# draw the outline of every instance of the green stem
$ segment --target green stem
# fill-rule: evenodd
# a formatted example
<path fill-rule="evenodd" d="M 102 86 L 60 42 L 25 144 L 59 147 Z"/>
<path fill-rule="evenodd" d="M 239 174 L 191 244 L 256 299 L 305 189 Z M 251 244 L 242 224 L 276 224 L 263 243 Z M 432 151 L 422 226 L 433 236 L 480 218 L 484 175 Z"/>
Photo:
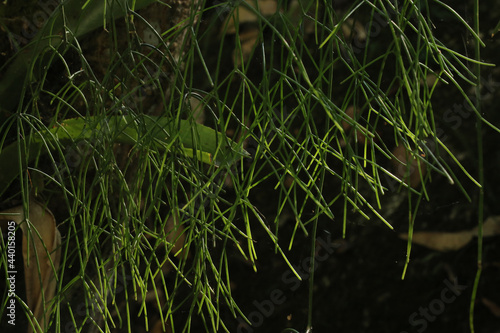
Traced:
<path fill-rule="evenodd" d="M 315 219 L 313 223 L 313 230 L 311 234 L 311 254 L 310 252 L 311 260 L 310 274 L 309 283 L 309 297 L 308 304 L 309 302 L 308 309 L 308 319 L 306 332 L 312 332 L 312 322 L 313 304 L 314 282 L 315 261 L 316 245 L 316 239 L 318 219 Z"/>
<path fill-rule="evenodd" d="M 481 104 L 481 94 L 480 90 L 481 74 L 481 70 L 480 65 L 476 63 L 475 66 L 477 80 L 477 84 L 475 89 L 476 99 L 476 105 L 475 105 L 477 112 L 476 122 L 477 138 L 478 160 L 478 179 L 481 186 L 479 187 L 478 208 L 478 236 L 477 271 L 472 292 L 469 313 L 469 321 L 471 333 L 475 333 L 474 326 L 474 310 L 478 287 L 482 271 L 482 260 L 483 238 L 483 225 L 484 203 L 484 170 L 482 134 Z M 476 0 L 474 6 L 474 29 L 477 36 L 479 35 L 479 0 Z M 480 50 L 481 42 L 477 37 L 475 40 L 475 59 L 480 60 Z"/>

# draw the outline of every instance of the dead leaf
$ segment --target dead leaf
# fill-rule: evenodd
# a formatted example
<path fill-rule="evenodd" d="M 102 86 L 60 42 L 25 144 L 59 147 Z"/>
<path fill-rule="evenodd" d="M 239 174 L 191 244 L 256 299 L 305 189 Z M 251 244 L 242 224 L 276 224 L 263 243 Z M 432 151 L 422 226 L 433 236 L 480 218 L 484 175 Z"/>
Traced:
<path fill-rule="evenodd" d="M 433 73 L 430 74 L 428 74 L 424 82 L 423 78 L 421 81 L 422 86 L 423 85 L 425 85 L 430 88 L 431 87 L 435 85 L 436 81 L 440 79 Z M 439 83 L 439 81 L 438 81 L 438 85 Z"/>
<path fill-rule="evenodd" d="M 470 230 L 455 232 L 415 232 L 411 241 L 415 244 L 421 245 L 431 249 L 443 252 L 458 250 L 468 244 L 473 238 L 477 236 L 477 227 Z M 483 236 L 486 237 L 500 235 L 500 216 L 492 216 L 485 220 L 483 227 Z M 399 235 L 399 238 L 407 240 L 409 236 L 405 233 Z"/>
<path fill-rule="evenodd" d="M 241 49 L 237 47 L 233 52 L 233 63 L 240 67 L 243 63 L 247 62 L 256 44 L 259 37 L 259 30 L 256 28 L 251 28 L 251 29 L 240 32 L 239 37 L 241 45 Z"/>
<path fill-rule="evenodd" d="M 351 18 L 348 18 L 342 25 L 342 29 L 344 36 L 349 37 L 353 37 L 360 41 L 365 41 L 367 37 L 367 34 L 365 29 L 361 22 L 355 20 Z"/>
<path fill-rule="evenodd" d="M 367 134 L 368 130 L 360 122 L 360 116 L 363 112 L 358 108 L 353 105 L 349 105 L 345 111 L 346 116 L 341 123 L 342 127 L 349 137 L 354 137 L 355 143 L 364 144 L 367 140 L 371 141 L 376 139 L 376 137 L 372 137 Z M 347 144 L 342 137 L 340 143 L 342 147 L 345 147 Z M 353 128 L 353 124 L 356 124 L 355 128 Z"/>
<path fill-rule="evenodd" d="M 259 29 L 255 26 L 252 26 L 244 30 L 239 31 L 239 37 L 241 45 L 241 48 L 237 47 L 233 52 L 233 61 L 236 66 L 241 67 L 242 63 L 248 60 L 252 51 L 258 40 L 260 33 Z M 255 1 L 249 1 L 242 5 L 238 6 L 231 15 L 226 18 L 227 24 L 223 25 L 222 28 L 221 33 L 231 34 L 235 34 L 237 30 L 236 25 L 240 25 L 246 23 L 253 23 L 258 21 L 257 15 L 251 10 L 247 8 L 248 5 L 256 9 L 257 7 Z M 258 0 L 258 9 L 261 15 L 267 17 L 274 15 L 278 10 L 278 5 L 276 0 Z"/>
<path fill-rule="evenodd" d="M 444 252 L 457 250 L 461 248 L 471 241 L 474 235 L 471 231 L 465 231 L 461 232 L 417 232 L 413 234 L 412 243 L 424 246 L 431 249 Z M 408 239 L 408 235 L 406 234 L 400 234 L 399 237 L 406 240 Z"/>
<path fill-rule="evenodd" d="M 483 237 L 488 237 L 498 235 L 500 234 L 500 216 L 490 216 L 484 221 L 483 226 Z M 477 235 L 477 227 L 474 228 L 475 235 Z"/>
<path fill-rule="evenodd" d="M 185 230 L 180 220 L 179 215 L 176 209 L 168 219 L 163 227 L 163 231 L 165 235 L 165 239 L 164 246 L 166 251 L 166 255 L 172 257 L 178 257 L 183 258 L 190 254 L 189 253 L 184 247 L 185 239 L 186 235 Z M 166 260 L 160 267 L 164 275 L 168 275 L 168 274 L 173 268 L 170 261 Z M 155 278 L 156 283 L 161 283 L 161 277 L 159 274 L 156 279 Z"/>
<path fill-rule="evenodd" d="M 171 258 L 173 257 L 184 258 L 189 256 L 189 251 L 184 247 L 186 235 L 185 229 L 179 217 L 178 209 L 174 209 L 173 213 L 168 218 L 163 228 L 165 235 L 165 240 L 164 245 L 166 252 L 166 256 Z M 162 290 L 160 286 L 164 284 L 163 277 L 169 274 L 173 270 L 172 262 L 166 258 L 160 267 L 162 274 L 157 274 L 155 278 L 155 283 L 157 286 L 158 290 Z M 152 296 L 154 306 L 158 305 L 162 309 L 166 304 L 166 298 L 157 292 L 156 291 L 153 298 Z M 158 320 L 152 332 L 164 332 L 162 323 Z M 167 324 L 167 332 L 171 331 Z"/>
<path fill-rule="evenodd" d="M 198 98 L 197 98 L 193 96 L 189 98 L 189 102 L 192 112 L 192 116 L 196 123 L 200 124 L 204 124 L 206 118 L 205 114 L 204 105 L 202 101 Z"/>
<path fill-rule="evenodd" d="M 185 238 L 184 228 L 181 224 L 177 211 L 168 218 L 164 228 L 166 236 L 166 240 L 171 244 L 173 244 L 172 253 L 176 256 L 184 254 L 184 248 L 183 250 Z"/>
<path fill-rule="evenodd" d="M 348 119 L 349 117 L 349 122 L 345 119 L 342 120 L 342 126 L 344 130 L 344 131 L 348 131 L 352 127 L 351 123 L 358 117 L 359 111 L 352 105 L 351 105 L 346 109 L 345 113 L 347 117 Z"/>
<path fill-rule="evenodd" d="M 391 159 L 395 170 L 395 174 L 398 178 L 402 179 L 405 183 L 414 188 L 418 186 L 421 182 L 421 179 L 425 176 L 426 172 L 426 164 L 422 161 L 422 157 L 417 157 L 416 152 L 410 151 L 404 144 L 400 144 L 392 152 L 395 158 Z"/>
<path fill-rule="evenodd" d="M 304 11 L 304 6 L 297 0 L 291 0 L 288 4 L 286 15 L 290 20 L 291 24 L 297 26 L 301 24 L 302 26 L 304 36 L 315 33 L 317 22 L 312 18 L 316 15 L 314 12 L 315 8 L 310 8 L 309 12 L 304 17 L 303 9 Z"/>
<path fill-rule="evenodd" d="M 236 33 L 235 21 L 240 25 L 243 23 L 251 23 L 257 21 L 257 17 L 251 9 L 247 9 L 245 5 L 241 5 L 228 17 L 226 34 L 232 34 Z M 277 2 L 276 0 L 258 0 L 258 6 L 260 13 L 264 16 L 270 16 L 276 13 L 278 9 Z M 251 7 L 256 8 L 255 1 L 249 1 L 245 3 Z"/>
<path fill-rule="evenodd" d="M 27 303 L 37 321 L 44 330 L 48 328 L 56 286 L 56 273 L 59 267 L 61 251 L 60 249 L 61 239 L 53 214 L 45 207 L 33 200 L 30 200 L 28 211 L 28 219 L 25 219 L 23 206 L 19 206 L 3 211 L 0 216 L 2 220 L 14 221 L 19 225 L 23 233 L 23 242 L 22 242 L 24 265 Z M 31 326 L 27 332 L 33 332 Z"/>

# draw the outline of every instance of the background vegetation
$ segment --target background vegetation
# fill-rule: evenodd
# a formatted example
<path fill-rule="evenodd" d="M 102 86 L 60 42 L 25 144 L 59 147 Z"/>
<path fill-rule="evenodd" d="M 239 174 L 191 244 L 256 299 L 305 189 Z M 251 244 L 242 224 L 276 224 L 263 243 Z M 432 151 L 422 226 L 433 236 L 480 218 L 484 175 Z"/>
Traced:
<path fill-rule="evenodd" d="M 2 210 L 17 206 L 30 222 L 19 222 L 25 239 L 42 241 L 37 256 L 50 259 L 48 268 L 25 266 L 30 251 L 22 248 L 25 284 L 50 282 L 55 292 L 42 294 L 40 311 L 35 309 L 29 290 L 19 293 L 19 331 L 90 332 L 202 332 L 349 331 L 417 332 L 442 330 L 492 332 L 499 327 L 497 204 L 498 115 L 494 110 L 497 91 L 498 11 L 474 2 L 318 1 L 124 1 L 68 1 L 62 5 L 48 1 L 21 5 L 8 2 L 1 5 L 1 37 L 0 190 Z M 49 225 L 61 243 L 50 247 L 38 230 Z M 41 228 L 35 222 L 35 201 L 51 219 Z M 7 295 L 5 291 L 1 316 L 5 329 Z M 445 289 L 454 293 L 452 302 L 443 299 Z"/>

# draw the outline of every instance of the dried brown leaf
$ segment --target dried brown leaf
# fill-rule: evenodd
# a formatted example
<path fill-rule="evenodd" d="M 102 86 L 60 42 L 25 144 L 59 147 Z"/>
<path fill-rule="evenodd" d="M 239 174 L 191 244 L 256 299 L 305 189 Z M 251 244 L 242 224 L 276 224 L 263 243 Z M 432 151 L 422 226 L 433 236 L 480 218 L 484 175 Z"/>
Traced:
<path fill-rule="evenodd" d="M 14 221 L 19 225 L 23 233 L 23 253 L 25 277 L 27 303 L 37 321 L 44 330 L 48 329 L 51 310 L 51 303 L 55 293 L 56 285 L 56 273 L 59 267 L 61 251 L 60 252 L 61 237 L 56 225 L 53 214 L 45 207 L 31 199 L 28 210 L 28 219 L 25 218 L 23 206 L 19 206 L 3 211 L 6 215 L 1 214 L 3 219 Z M 27 332 L 33 332 L 30 327 Z"/>
<path fill-rule="evenodd" d="M 412 242 L 415 244 L 421 245 L 431 249 L 444 252 L 457 250 L 461 248 L 471 241 L 474 236 L 474 231 L 464 231 L 462 232 L 417 232 L 413 234 Z M 399 237 L 406 240 L 408 239 L 408 235 L 406 234 L 400 234 Z"/>
<path fill-rule="evenodd" d="M 204 106 L 203 102 L 199 99 L 195 97 L 190 97 L 189 100 L 190 105 L 192 112 L 192 116 L 196 123 L 200 124 L 204 124 L 206 118 L 205 113 Z"/>
<path fill-rule="evenodd" d="M 185 237 L 184 228 L 181 223 L 177 213 L 175 213 L 168 218 L 164 228 L 166 236 L 166 240 L 172 245 L 173 243 L 172 252 L 175 256 L 184 254 L 184 250 L 183 245 L 184 247 Z"/>
<path fill-rule="evenodd" d="M 415 244 L 421 245 L 431 249 L 444 252 L 457 250 L 463 247 L 471 241 L 473 237 L 477 236 L 477 227 L 470 230 L 455 232 L 415 232 L 411 241 Z M 483 228 L 483 236 L 488 237 L 498 235 L 500 234 L 500 216 L 491 216 L 484 221 Z M 400 234 L 399 237 L 406 240 L 408 239 L 408 235 L 406 234 Z"/>
<path fill-rule="evenodd" d="M 483 235 L 484 237 L 488 237 L 498 235 L 500 235 L 500 216 L 490 216 L 484 221 L 483 228 Z M 478 227 L 474 228 L 476 235 L 477 233 L 477 228 Z"/>
<path fill-rule="evenodd" d="M 361 41 L 365 41 L 367 37 L 367 34 L 365 28 L 362 23 L 351 18 L 348 18 L 342 25 L 342 29 L 344 36 L 348 37 L 352 36 L 358 40 Z"/>
<path fill-rule="evenodd" d="M 246 23 L 257 22 L 257 17 L 251 9 L 247 9 L 244 5 L 240 5 L 228 18 L 227 29 L 226 33 L 231 34 L 236 33 L 235 21 L 239 24 Z M 258 6 L 260 13 L 264 16 L 270 16 L 276 13 L 278 9 L 277 2 L 276 0 L 258 0 Z M 245 4 L 256 8 L 255 1 L 249 1 Z"/>
<path fill-rule="evenodd" d="M 253 49 L 256 44 L 259 37 L 259 30 L 256 28 L 252 28 L 242 32 L 240 32 L 239 38 L 240 36 L 241 50 L 237 47 L 233 52 L 233 62 L 239 67 L 241 67 L 242 63 L 247 61 L 249 59 Z"/>
<path fill-rule="evenodd" d="M 235 34 L 237 30 L 235 25 L 240 25 L 246 23 L 250 23 L 257 22 L 258 18 L 254 11 L 247 8 L 248 5 L 256 9 L 258 3 L 258 11 L 264 16 L 270 16 L 274 14 L 278 11 L 278 5 L 276 0 L 258 0 L 257 2 L 253 1 L 249 1 L 235 9 L 233 13 L 226 18 L 227 24 L 223 26 L 221 32 L 228 34 Z M 255 26 L 251 26 L 250 28 L 239 31 L 239 36 L 241 48 L 236 48 L 233 52 L 233 62 L 239 67 L 248 60 L 253 49 L 257 42 L 260 33 L 258 28 Z"/>
<path fill-rule="evenodd" d="M 426 164 L 422 161 L 421 157 L 417 157 L 416 153 L 410 150 L 402 144 L 399 144 L 392 152 L 395 157 L 392 161 L 396 176 L 401 179 L 407 184 L 414 188 L 418 186 L 421 182 L 421 178 L 425 177 L 426 171 Z"/>

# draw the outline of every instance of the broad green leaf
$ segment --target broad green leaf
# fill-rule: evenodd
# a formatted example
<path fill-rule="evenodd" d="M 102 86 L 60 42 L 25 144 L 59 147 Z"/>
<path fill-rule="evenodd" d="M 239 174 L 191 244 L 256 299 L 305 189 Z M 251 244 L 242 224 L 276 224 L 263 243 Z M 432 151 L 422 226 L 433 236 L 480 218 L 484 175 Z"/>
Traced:
<path fill-rule="evenodd" d="M 217 165 L 230 165 L 242 157 L 250 155 L 242 147 L 222 134 L 210 128 L 187 120 L 182 120 L 178 123 L 166 118 L 152 117 L 141 115 L 137 116 L 111 116 L 104 119 L 100 117 L 76 118 L 65 120 L 53 128 L 38 132 L 28 137 L 23 141 L 17 141 L 4 148 L 0 151 L 0 195 L 18 175 L 20 171 L 26 168 L 26 165 L 20 166 L 20 162 L 29 164 L 41 153 L 46 152 L 44 145 L 48 149 L 56 144 L 68 145 L 80 140 L 90 140 L 104 136 L 116 143 L 136 145 L 146 148 L 153 148 L 168 150 L 176 142 L 180 143 L 184 154 L 190 157 L 195 157 L 206 163 Z M 154 146 L 148 147 L 144 143 Z"/>

